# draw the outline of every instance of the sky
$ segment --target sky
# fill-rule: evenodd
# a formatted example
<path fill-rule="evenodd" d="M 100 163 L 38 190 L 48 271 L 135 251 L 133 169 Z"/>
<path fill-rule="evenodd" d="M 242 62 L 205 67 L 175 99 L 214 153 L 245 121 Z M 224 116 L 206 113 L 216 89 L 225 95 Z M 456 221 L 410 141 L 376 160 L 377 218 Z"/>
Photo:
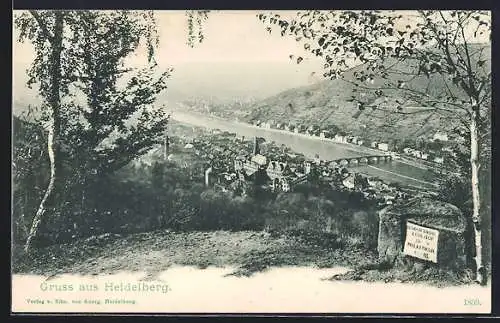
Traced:
<path fill-rule="evenodd" d="M 322 63 L 319 59 L 308 58 L 299 65 L 290 60 L 289 55 L 305 55 L 302 45 L 291 38 L 283 37 L 275 33 L 269 34 L 256 16 L 257 11 L 234 11 L 212 12 L 204 25 L 204 41 L 192 48 L 187 45 L 187 20 L 184 11 L 156 11 L 160 41 L 156 59 L 161 69 L 165 69 L 170 67 L 174 68 L 167 92 L 167 98 L 175 99 L 187 96 L 217 97 L 222 99 L 241 98 L 264 98 L 290 88 L 314 83 L 322 80 L 315 72 L 320 75 Z M 27 90 L 24 86 L 26 79 L 24 71 L 33 59 L 33 49 L 30 43 L 20 43 L 13 39 L 14 61 L 14 93 L 25 94 Z M 139 51 L 127 60 L 129 64 L 139 66 L 146 62 L 145 52 Z"/>
<path fill-rule="evenodd" d="M 180 100 L 191 97 L 214 98 L 231 101 L 236 98 L 264 98 L 288 89 L 321 81 L 323 62 L 304 52 L 303 44 L 290 37 L 282 37 L 277 33 L 268 34 L 264 24 L 256 18 L 257 11 L 222 11 L 210 12 L 208 20 L 203 24 L 204 41 L 192 48 L 187 45 L 187 19 L 184 11 L 155 11 L 160 40 L 156 58 L 161 69 L 174 68 L 166 95 L 167 100 Z M 13 45 L 14 97 L 33 95 L 25 88 L 26 77 L 25 72 L 33 58 L 33 49 L 30 43 L 20 43 L 15 40 L 16 30 L 14 30 Z M 145 51 L 141 50 L 127 60 L 128 64 L 139 66 L 146 63 Z M 300 66 L 290 60 L 290 54 L 306 57 Z M 295 11 L 275 11 L 282 16 L 294 15 Z M 410 12 L 406 12 L 407 17 L 411 16 Z"/>

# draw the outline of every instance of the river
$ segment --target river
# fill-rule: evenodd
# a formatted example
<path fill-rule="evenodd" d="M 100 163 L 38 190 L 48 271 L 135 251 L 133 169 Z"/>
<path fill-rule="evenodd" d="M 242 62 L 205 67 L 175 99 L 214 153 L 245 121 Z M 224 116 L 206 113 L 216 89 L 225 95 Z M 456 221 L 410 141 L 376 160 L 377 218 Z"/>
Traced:
<path fill-rule="evenodd" d="M 302 134 L 297 134 L 275 129 L 265 129 L 241 122 L 225 120 L 220 118 L 205 115 L 192 112 L 178 111 L 174 111 L 171 115 L 172 119 L 185 124 L 235 133 L 239 136 L 244 136 L 249 138 L 257 136 L 263 138 L 267 141 L 272 141 L 278 144 L 282 144 L 297 152 L 303 153 L 306 156 L 312 158 L 317 154 L 324 160 L 330 160 L 342 158 L 366 156 L 376 154 L 383 154 L 380 151 L 365 147 L 360 147 L 348 144 L 342 144 L 323 139 Z M 372 176 L 376 176 L 388 182 L 396 182 L 402 185 L 406 185 L 426 189 L 435 189 L 434 185 L 431 181 L 432 175 L 430 171 L 424 168 L 417 167 L 394 159 L 392 162 L 382 163 L 373 165 L 357 166 L 356 171 Z"/>

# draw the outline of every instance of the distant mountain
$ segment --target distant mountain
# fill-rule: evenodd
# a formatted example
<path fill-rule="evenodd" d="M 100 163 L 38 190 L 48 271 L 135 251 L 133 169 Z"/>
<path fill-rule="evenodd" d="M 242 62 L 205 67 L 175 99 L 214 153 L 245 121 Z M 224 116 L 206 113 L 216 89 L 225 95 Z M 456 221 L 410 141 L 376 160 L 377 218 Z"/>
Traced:
<path fill-rule="evenodd" d="M 260 100 L 286 89 L 310 83 L 308 76 L 313 70 L 310 66 L 306 68 L 297 66 L 290 62 L 272 62 L 199 62 L 174 66 L 174 70 L 167 83 L 168 88 L 158 97 L 157 103 L 167 105 L 187 101 L 205 101 L 217 104 L 225 104 L 237 101 L 247 101 L 256 99 Z M 26 71 L 30 64 L 24 63 L 14 65 L 13 86 L 15 102 L 24 105 L 40 103 L 36 96 L 36 89 L 29 89 L 25 86 L 28 79 Z M 19 107 L 15 106 L 16 112 Z"/>

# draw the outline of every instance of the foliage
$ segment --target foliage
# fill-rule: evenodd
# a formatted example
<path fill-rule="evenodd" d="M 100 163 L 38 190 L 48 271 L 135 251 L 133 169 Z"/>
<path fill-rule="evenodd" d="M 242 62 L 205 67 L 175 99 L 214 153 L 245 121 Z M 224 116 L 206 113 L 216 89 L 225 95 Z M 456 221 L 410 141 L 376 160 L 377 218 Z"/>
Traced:
<path fill-rule="evenodd" d="M 35 57 L 29 70 L 29 86 L 37 85 L 39 93 L 43 99 L 40 124 L 48 128 L 48 151 L 50 159 L 50 183 L 35 215 L 26 247 L 27 251 L 47 216 L 55 216 L 59 206 L 64 207 L 65 199 L 76 190 L 83 189 L 97 179 L 95 175 L 105 176 L 119 169 L 158 143 L 167 123 L 168 118 L 162 108 L 153 106 L 156 96 L 165 89 L 170 70 L 155 75 L 157 66 L 154 60 L 154 50 L 158 44 L 153 13 L 149 11 L 55 11 L 34 10 L 18 13 L 14 21 L 19 33 L 19 42 L 30 41 L 34 47 Z M 147 50 L 149 66 L 139 70 L 124 67 L 126 58 L 144 44 Z"/>
<path fill-rule="evenodd" d="M 282 36 L 289 35 L 304 43 L 304 48 L 325 60 L 324 76 L 335 79 L 344 78 L 347 73 L 353 75 L 355 88 L 351 100 L 356 103 L 361 115 L 367 108 L 401 114 L 436 113 L 455 116 L 470 133 L 470 169 L 473 212 L 470 218 L 474 224 L 475 254 L 477 281 L 484 285 L 486 281 L 482 258 L 481 220 L 484 216 L 481 211 L 482 203 L 480 189 L 480 153 L 484 148 L 484 140 L 488 141 L 491 113 L 491 54 L 489 53 L 491 32 L 491 13 L 486 11 L 430 11 L 422 10 L 414 13 L 391 11 L 347 11 L 316 11 L 298 12 L 296 18 L 284 19 L 277 14 L 259 14 L 258 18 L 268 24 L 268 31 L 272 30 L 271 26 L 277 26 Z M 403 100 L 388 101 L 392 97 L 403 96 Z M 299 64 L 304 58 L 300 57 L 295 61 Z M 405 62 L 407 68 L 401 68 L 401 62 Z"/>
<path fill-rule="evenodd" d="M 345 241 L 363 247 L 373 248 L 373 226 L 378 224 L 376 216 L 371 210 L 368 215 L 360 220 L 355 215 L 361 209 L 373 209 L 373 205 L 364 200 L 362 195 L 352 192 L 330 191 L 323 195 L 321 190 L 315 192 L 306 188 L 302 192 L 269 194 L 257 186 L 248 183 L 244 185 L 249 194 L 242 195 L 232 191 L 224 192 L 216 188 L 207 188 L 203 186 L 203 179 L 191 179 L 189 171 L 172 162 L 157 160 L 150 165 L 142 162 L 132 163 L 111 175 L 100 177 L 70 191 L 66 198 L 67 202 L 59 208 L 59 214 L 65 216 L 55 216 L 50 218 L 43 233 L 45 244 L 58 243 L 108 233 L 128 233 L 148 231 L 164 228 L 181 231 L 206 230 L 262 230 L 270 223 L 275 223 L 277 231 L 289 233 L 296 229 L 297 224 L 305 221 L 309 223 L 304 232 L 322 234 L 327 224 L 327 218 L 332 216 L 332 233 Z M 19 205 L 23 205 L 22 194 L 14 197 Z M 19 184 L 29 184 L 23 178 L 18 179 Z M 15 233 L 16 241 L 24 238 Z M 285 221 L 292 226 L 284 226 Z M 24 190 L 21 192 L 32 194 Z"/>
<path fill-rule="evenodd" d="M 284 18 L 277 14 L 259 14 L 258 18 L 272 28 L 276 26 L 282 35 L 290 36 L 303 43 L 306 50 L 325 60 L 325 77 L 340 78 L 347 71 L 360 64 L 365 64 L 366 69 L 355 75 L 359 81 L 369 85 L 375 83 L 376 74 L 380 74 L 386 80 L 389 73 L 393 72 L 389 63 L 406 60 L 416 60 L 417 64 L 415 74 L 427 76 L 441 74 L 454 84 L 462 86 L 464 90 L 469 91 L 468 77 L 477 77 L 476 84 L 487 96 L 490 74 L 485 50 L 488 46 L 482 46 L 474 53 L 468 54 L 470 43 L 481 40 L 489 40 L 490 35 L 491 19 L 489 12 L 481 11 L 422 11 L 407 13 L 392 11 L 299 11 L 294 18 Z M 448 92 L 450 102 L 456 101 L 464 104 L 469 103 Z M 407 80 L 399 79 L 395 87 L 404 90 Z M 466 56 L 476 56 L 475 66 L 471 65 Z M 470 76 L 470 68 L 476 72 Z M 297 64 L 304 58 L 298 57 Z"/>
<path fill-rule="evenodd" d="M 64 16 L 67 32 L 63 40 L 64 48 L 62 55 L 62 76 L 66 97 L 66 103 L 60 114 L 62 130 L 61 134 L 64 139 L 65 153 L 63 159 L 70 160 L 73 169 L 83 176 L 87 173 L 101 174 L 115 171 L 159 142 L 159 137 L 165 129 L 167 117 L 162 109 L 152 107 L 156 96 L 166 88 L 166 79 L 172 70 L 164 71 L 155 77 L 156 67 L 153 56 L 157 38 L 154 28 L 154 18 L 150 12 L 141 13 L 126 11 L 99 12 L 95 11 L 69 11 Z M 146 41 L 151 65 L 140 70 L 123 67 L 124 60 L 144 42 Z M 42 91 L 46 80 L 40 73 L 48 63 L 42 58 L 33 62 L 31 73 L 39 76 L 30 78 L 30 83 L 38 82 Z M 21 31 L 21 40 L 23 40 L 23 25 L 33 30 L 34 18 L 29 13 L 23 13 L 16 20 Z M 51 12 L 37 12 L 49 21 Z M 85 102 L 78 102 L 78 93 L 84 97 Z M 44 55 L 45 48 L 36 52 Z"/>
<path fill-rule="evenodd" d="M 186 11 L 186 15 L 188 27 L 188 38 L 187 43 L 190 47 L 194 47 L 196 43 L 200 43 L 204 41 L 203 24 L 208 18 L 209 10 L 197 10 L 195 11 Z"/>
<path fill-rule="evenodd" d="M 294 18 L 284 18 L 277 14 L 259 14 L 258 18 L 268 25 L 269 31 L 276 27 L 282 35 L 294 37 L 298 41 L 304 43 L 304 48 L 325 61 L 324 76 L 333 79 L 343 79 L 355 86 L 351 100 L 356 102 L 360 111 L 369 108 L 403 114 L 413 114 L 422 113 L 422 109 L 409 110 L 404 107 L 414 105 L 428 107 L 433 111 L 460 115 L 468 130 L 468 113 L 473 105 L 481 107 L 481 123 L 487 123 L 490 115 L 491 91 L 491 77 L 489 43 L 491 20 L 489 12 L 479 11 L 421 11 L 403 14 L 396 11 L 299 11 Z M 300 56 L 296 61 L 299 63 L 304 59 Z"/>
<path fill-rule="evenodd" d="M 14 237 L 22 241 L 27 237 L 32 217 L 36 210 L 49 180 L 48 175 L 49 163 L 47 155 L 43 147 L 46 147 L 46 134 L 43 129 L 35 124 L 26 121 L 32 114 L 30 109 L 26 114 L 19 117 L 14 117 L 13 122 L 12 137 L 13 141 L 12 162 L 12 193 L 13 201 L 12 210 L 13 228 L 15 233 Z"/>

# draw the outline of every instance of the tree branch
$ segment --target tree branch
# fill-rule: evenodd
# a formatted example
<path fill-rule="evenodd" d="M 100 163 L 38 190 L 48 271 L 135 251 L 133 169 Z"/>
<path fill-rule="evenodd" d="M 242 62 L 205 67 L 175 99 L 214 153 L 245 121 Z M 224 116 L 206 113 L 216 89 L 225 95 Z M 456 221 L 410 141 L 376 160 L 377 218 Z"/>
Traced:
<path fill-rule="evenodd" d="M 465 112 L 469 111 L 461 105 L 456 103 L 438 100 L 433 98 L 428 94 L 417 90 L 404 87 L 403 88 L 389 87 L 388 86 L 384 87 L 379 87 L 373 88 L 361 85 L 355 82 L 343 79 L 343 81 L 353 84 L 360 88 L 373 91 L 374 90 L 395 90 L 400 91 L 402 90 L 416 95 L 423 98 L 428 98 L 426 103 L 439 103 L 447 105 L 451 105 L 461 109 Z M 456 113 L 456 109 L 449 109 L 442 107 L 432 107 L 439 110 L 447 111 L 452 113 Z"/>
<path fill-rule="evenodd" d="M 468 75 L 469 87 L 470 95 L 475 97 L 476 101 L 477 101 L 477 95 L 474 82 L 472 76 L 473 76 L 471 60 L 468 48 L 468 43 L 465 36 L 464 27 L 460 21 L 459 24 L 462 36 L 464 43 L 465 53 L 467 61 L 467 69 Z"/>
<path fill-rule="evenodd" d="M 51 44 L 53 41 L 54 37 L 47 28 L 47 27 L 43 22 L 41 17 L 37 11 L 35 10 L 29 10 L 30 13 L 34 18 L 45 36 L 45 37 Z"/>

